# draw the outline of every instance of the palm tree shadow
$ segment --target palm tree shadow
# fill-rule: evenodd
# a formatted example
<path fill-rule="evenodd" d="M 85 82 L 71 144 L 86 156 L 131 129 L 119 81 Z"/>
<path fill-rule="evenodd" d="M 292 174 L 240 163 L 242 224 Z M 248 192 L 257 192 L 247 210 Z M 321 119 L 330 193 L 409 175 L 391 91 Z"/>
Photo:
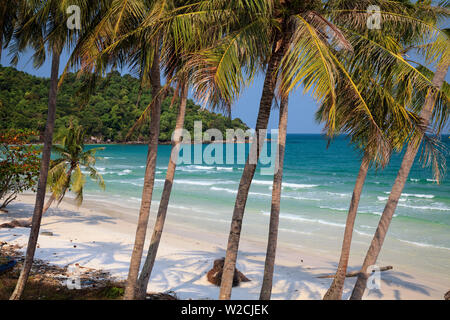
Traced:
<path fill-rule="evenodd" d="M 422 295 L 429 296 L 431 295 L 429 290 L 432 289 L 425 285 L 419 284 L 414 277 L 410 274 L 394 270 L 385 271 L 381 273 L 381 288 L 366 289 L 365 297 L 370 298 L 380 299 L 384 297 L 383 291 L 383 287 L 387 286 L 393 289 L 393 295 L 392 299 L 401 300 L 401 294 L 400 296 L 401 289 L 405 289 L 416 292 Z M 346 279 L 344 291 L 343 298 L 346 299 L 350 298 L 354 285 L 356 281 L 356 277 Z M 353 268 L 355 269 L 350 271 L 357 271 L 359 268 Z"/>
<path fill-rule="evenodd" d="M 69 210 L 61 209 L 57 207 L 51 207 L 43 216 L 42 226 L 48 226 L 62 222 L 65 223 L 82 223 L 90 225 L 96 225 L 101 223 L 105 223 L 116 224 L 115 219 L 104 215 L 91 214 L 87 215 L 82 215 L 78 212 Z M 30 204 L 20 203 L 15 203 L 9 206 L 9 212 L 0 216 L 5 219 L 5 222 L 10 221 L 16 219 L 20 219 L 31 218 L 34 209 L 34 205 Z M 58 218 L 51 222 L 46 222 L 46 217 Z"/>
<path fill-rule="evenodd" d="M 117 259 L 118 256 L 127 257 L 131 250 L 131 246 L 128 244 L 113 242 L 91 242 L 89 243 L 71 243 L 70 246 L 43 248 L 38 249 L 40 257 L 48 257 L 48 260 L 52 263 L 65 266 L 77 264 L 81 266 L 91 265 L 102 266 L 97 268 L 114 274 L 123 275 L 128 271 L 129 263 L 128 259 Z"/>
<path fill-rule="evenodd" d="M 212 267 L 214 260 L 225 256 L 225 250 L 217 247 L 214 252 L 197 250 L 189 251 L 182 251 L 178 254 L 165 255 L 157 257 L 152 275 L 148 285 L 147 291 L 175 291 L 180 298 L 205 299 L 212 297 L 218 297 L 220 288 L 207 281 L 206 274 Z M 296 266 L 275 266 L 274 289 L 273 299 L 296 299 L 300 295 L 308 299 L 321 299 L 321 293 L 316 289 L 316 280 L 317 269 L 313 270 Z M 234 288 L 232 294 L 232 299 L 258 299 L 261 286 L 264 267 L 264 252 L 250 252 L 240 251 L 237 266 L 238 270 L 244 273 L 251 281 Z M 290 276 L 286 280 L 286 274 Z"/>
<path fill-rule="evenodd" d="M 2 213 L 0 217 L 5 219 L 5 221 L 9 221 L 15 219 L 20 219 L 27 218 L 31 217 L 33 210 L 34 206 L 29 204 L 21 203 L 13 203 L 7 206 L 7 208 L 8 212 Z"/>

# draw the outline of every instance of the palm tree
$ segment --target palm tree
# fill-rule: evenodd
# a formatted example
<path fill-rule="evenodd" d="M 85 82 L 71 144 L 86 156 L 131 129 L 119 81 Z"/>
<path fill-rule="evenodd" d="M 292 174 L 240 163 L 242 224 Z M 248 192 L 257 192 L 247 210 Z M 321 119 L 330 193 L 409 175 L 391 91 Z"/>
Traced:
<path fill-rule="evenodd" d="M 11 1 L 3 1 L 0 5 L 0 61 L 2 54 L 2 49 L 7 47 L 13 35 L 15 28 L 15 26 L 18 20 L 19 12 L 23 6 L 23 0 L 13 0 L 15 1 L 9 0 Z"/>
<path fill-rule="evenodd" d="M 10 299 L 15 300 L 20 299 L 30 272 L 37 243 L 45 198 L 46 187 L 49 168 L 55 122 L 60 60 L 60 56 L 65 46 L 71 44 L 79 30 L 68 30 L 66 22 L 67 18 L 66 9 L 69 4 L 54 0 L 43 1 L 33 0 L 24 2 L 19 25 L 12 49 L 16 55 L 13 60 L 17 61 L 18 54 L 26 48 L 30 46 L 35 50 L 34 61 L 35 66 L 41 66 L 46 57 L 46 48 L 51 53 L 52 58 L 47 121 L 45 130 L 40 171 L 36 195 L 36 201 L 32 219 L 32 224 L 25 259 L 20 276 L 15 289 Z M 83 14 L 80 18 L 85 28 L 91 20 L 91 14 L 96 15 L 98 3 L 91 2 L 88 9 L 80 10 Z M 82 9 L 87 2 L 81 0 L 77 1 L 71 1 L 70 5 L 79 5 Z"/>
<path fill-rule="evenodd" d="M 153 100 L 147 109 L 150 114 L 151 127 L 149 149 L 141 206 L 135 240 L 124 299 L 142 298 L 145 294 L 144 288 L 148 282 L 157 248 L 158 239 L 164 222 L 166 201 L 162 202 L 155 236 L 149 251 L 149 255 L 140 280 L 137 279 L 139 272 L 148 222 L 154 181 L 159 131 L 159 116 L 162 97 L 173 79 L 169 77 L 169 83 L 162 87 L 160 81 L 160 65 L 168 65 L 167 52 L 173 48 L 177 52 L 188 44 L 192 44 L 196 47 L 202 47 L 202 39 L 212 39 L 222 37 L 231 22 L 240 21 L 234 15 L 232 10 L 224 9 L 237 5 L 222 1 L 209 1 L 187 4 L 182 1 L 151 1 L 144 4 L 139 0 L 133 1 L 116 1 L 113 5 L 93 37 L 83 45 L 82 54 L 85 65 L 100 61 L 103 66 L 102 57 L 110 55 L 119 57 L 130 56 L 133 64 L 142 66 L 142 62 L 151 64 L 151 68 L 148 73 L 152 89 Z M 173 173 L 169 169 L 163 199 L 169 200 L 171 182 Z M 93 54 L 93 47 L 100 36 L 102 43 L 97 53 Z M 182 87 L 187 85 L 182 75 L 174 77 Z M 191 69 L 204 70 L 203 61 L 199 64 L 194 63 Z M 182 124 L 184 106 L 178 116 L 178 124 Z M 220 94 L 212 95 L 214 99 L 219 99 L 226 101 Z M 199 97 L 206 92 L 201 89 L 197 89 Z M 183 91 L 187 96 L 187 87 Z M 110 30 L 110 26 L 114 26 L 114 30 Z M 211 98 L 211 94 L 207 92 L 208 97 Z M 202 88 L 203 83 L 197 86 Z"/>
<path fill-rule="evenodd" d="M 386 73 L 394 72 L 383 67 L 384 61 L 396 60 L 399 66 L 395 70 L 402 78 L 408 73 L 413 76 L 413 82 L 419 82 L 423 86 L 430 86 L 429 81 L 410 65 L 389 48 L 365 36 L 367 29 L 366 25 L 368 17 L 366 10 L 371 3 L 363 1 L 357 3 L 343 0 L 323 2 L 319 1 L 302 2 L 292 1 L 271 1 L 268 22 L 258 30 L 269 36 L 272 51 L 267 60 L 266 76 L 257 121 L 255 139 L 250 152 L 250 158 L 257 159 L 270 113 L 276 85 L 279 79 L 281 91 L 288 93 L 300 84 L 307 90 L 311 89 L 315 98 L 319 101 L 329 101 L 330 107 L 326 118 L 332 133 L 335 129 L 335 118 L 337 109 L 335 84 L 337 78 L 342 77 L 353 93 L 346 96 L 349 103 L 356 107 L 350 112 L 361 112 L 366 114 L 378 137 L 382 136 L 360 91 L 360 86 L 354 81 L 349 72 L 339 59 L 339 52 L 352 50 L 352 47 L 361 47 L 358 51 L 367 61 L 371 60 L 372 66 Z M 247 160 L 240 183 L 234 209 L 228 242 L 219 298 L 230 299 L 234 272 L 237 258 L 245 207 L 251 183 L 257 166 Z M 413 25 L 415 32 L 430 34 L 429 26 L 415 19 L 411 19 L 403 14 L 402 4 L 380 3 L 386 21 L 392 22 L 391 28 L 404 30 Z M 263 47 L 264 43 L 258 43 L 257 47 Z M 277 76 L 281 69 L 281 77 Z M 236 66 L 233 70 L 240 70 Z"/>
<path fill-rule="evenodd" d="M 209 26 L 218 20 L 223 20 L 223 17 L 214 17 L 199 21 L 191 21 L 191 33 L 201 35 L 194 43 L 184 36 L 179 39 L 174 33 L 177 29 L 167 28 L 170 32 L 166 33 L 173 36 L 166 41 L 164 53 L 167 79 L 177 79 L 177 86 L 172 103 L 176 96 L 180 96 L 180 105 L 173 138 L 173 145 L 165 182 L 157 215 L 153 233 L 145 262 L 140 275 L 137 298 L 141 299 L 145 298 L 146 290 L 154 265 L 163 230 L 172 188 L 180 146 L 186 106 L 189 84 L 192 83 L 194 87 L 194 94 L 201 99 L 213 109 L 219 109 L 230 114 L 231 110 L 231 100 L 235 95 L 225 92 L 220 92 L 221 88 L 217 84 L 217 78 L 209 78 L 211 70 L 203 58 L 197 58 L 214 46 L 224 33 L 222 28 L 215 29 Z M 232 23 L 233 18 L 223 23 L 229 29 L 238 27 Z M 212 6 L 214 10 L 209 7 L 203 8 L 212 13 L 223 5 L 219 0 L 219 6 Z M 189 13 L 193 15 L 204 15 L 200 7 L 195 11 Z"/>
<path fill-rule="evenodd" d="M 364 65 L 360 65 L 356 70 L 355 78 L 361 77 L 360 83 L 366 82 L 362 91 L 378 127 L 384 132 L 385 140 L 372 139 L 377 136 L 370 128 L 365 117 L 353 117 L 349 119 L 350 112 L 346 108 L 354 108 L 348 104 L 343 94 L 337 99 L 337 103 L 344 104 L 337 115 L 337 121 L 340 132 L 350 135 L 350 142 L 362 152 L 362 158 L 347 216 L 340 259 L 336 274 L 330 287 L 324 297 L 325 300 L 341 300 L 346 275 L 355 220 L 362 191 L 369 168 L 372 164 L 383 168 L 388 164 L 392 151 L 400 151 L 411 135 L 421 133 L 421 128 L 418 115 L 411 111 L 402 112 L 409 103 L 409 97 L 414 88 L 408 86 L 397 88 L 393 85 L 399 80 L 386 78 L 380 84 L 370 75 Z M 317 116 L 320 121 L 323 117 L 325 106 L 321 106 Z"/>
<path fill-rule="evenodd" d="M 446 111 L 448 103 L 449 87 L 444 80 L 448 67 L 445 62 L 448 57 L 449 29 L 443 29 L 439 33 L 434 42 L 421 45 L 416 44 L 421 35 L 405 34 L 402 40 L 409 46 L 403 50 L 403 54 L 412 49 L 417 49 L 424 54 L 426 61 L 431 62 L 441 59 L 435 74 L 417 62 L 411 61 L 418 65 L 418 70 L 432 80 L 433 88 L 416 89 L 412 105 L 417 105 L 413 108 L 420 112 L 420 118 L 422 119 L 421 130 L 417 131 L 415 135 L 411 137 L 399 171 L 381 218 L 377 229 L 366 256 L 350 299 L 361 299 L 365 291 L 367 280 L 367 268 L 371 265 L 375 264 L 382 245 L 402 192 L 408 175 L 422 140 L 425 144 L 424 151 L 432 154 L 425 158 L 430 160 L 433 156 L 433 167 L 437 180 L 439 180 L 439 160 L 435 155 L 436 142 L 425 135 L 425 130 L 431 122 L 435 121 L 436 133 L 437 137 L 447 119 L 448 115 Z M 412 6 L 412 15 L 421 19 L 431 25 L 436 26 L 443 16 L 446 17 L 448 13 L 446 9 L 439 6 L 430 6 L 427 2 L 419 1 Z"/>
<path fill-rule="evenodd" d="M 379 255 L 390 224 L 411 168 L 423 138 L 423 133 L 414 138 L 409 142 L 400 168 L 377 228 L 365 258 L 350 299 L 354 300 L 358 300 L 362 299 L 366 287 L 368 276 L 367 272 L 368 267 L 375 264 Z M 450 62 L 450 56 L 447 42 L 447 50 L 441 57 L 432 81 L 435 88 L 428 90 L 421 114 L 424 127 L 428 127 L 432 119 L 433 112 L 438 98 L 439 91 L 443 86 Z"/>
<path fill-rule="evenodd" d="M 278 149 L 275 172 L 273 182 L 271 212 L 270 217 L 268 243 L 265 260 L 265 264 L 262 287 L 260 294 L 260 300 L 270 300 L 271 296 L 275 261 L 278 236 L 278 232 L 280 208 L 284 160 L 286 141 L 288 113 L 288 97 L 282 97 L 280 104 L 279 126 Z"/>
<path fill-rule="evenodd" d="M 90 32 L 81 37 L 72 54 L 66 69 L 77 64 L 81 65 L 81 72 L 88 73 L 93 71 L 92 80 L 106 72 L 108 66 L 116 67 L 128 64 L 139 73 L 142 89 L 146 83 L 150 83 L 153 100 L 148 108 L 150 115 L 150 127 L 147 158 L 141 204 L 137 225 L 135 241 L 132 254 L 124 299 L 134 299 L 136 293 L 137 283 L 148 222 L 154 183 L 159 132 L 159 123 L 162 98 L 160 72 L 160 36 L 153 34 L 154 29 L 136 31 L 140 24 L 148 17 L 157 17 L 160 2 L 154 1 L 130 0 L 131 1 L 111 0 L 107 6 L 103 15 Z"/>
<path fill-rule="evenodd" d="M 72 191 L 75 195 L 76 204 L 81 205 L 83 198 L 83 189 L 86 182 L 85 174 L 82 169 L 89 172 L 90 178 L 94 181 L 104 190 L 105 186 L 104 180 L 95 167 L 96 160 L 96 153 L 100 150 L 104 150 L 104 147 L 92 148 L 88 150 L 84 150 L 85 133 L 81 127 L 70 125 L 67 131 L 63 133 L 60 145 L 54 145 L 52 150 L 60 156 L 57 159 L 51 162 L 51 167 L 48 178 L 48 188 L 52 193 L 43 210 L 43 214 L 46 212 L 55 200 L 60 203 L 68 190 Z"/>
<path fill-rule="evenodd" d="M 373 86 L 374 81 L 366 68 L 360 66 L 358 72 L 359 76 L 365 74 L 370 81 L 368 84 L 364 85 L 366 96 L 370 98 L 371 103 L 370 107 L 380 128 L 384 130 L 389 130 L 385 135 L 389 140 L 387 145 L 383 147 L 376 142 L 375 148 L 370 146 L 370 141 L 371 133 L 367 134 L 365 126 L 361 126 L 360 119 L 342 124 L 350 130 L 351 142 L 363 151 L 363 156 L 348 212 L 340 259 L 336 274 L 330 287 L 324 297 L 325 300 L 336 299 L 341 299 L 345 280 L 355 219 L 362 190 L 371 161 L 383 168 L 388 162 L 393 149 L 400 151 L 412 134 L 419 134 L 423 131 L 420 125 L 414 124 L 417 130 L 413 131 L 413 124 L 419 117 L 415 114 L 411 114 L 411 119 L 402 124 L 398 115 L 389 113 L 389 110 L 395 110 L 395 108 L 387 108 L 386 103 L 404 104 L 402 108 L 406 108 L 411 102 L 410 98 L 414 89 L 407 85 L 393 85 L 403 80 L 383 79 L 383 86 Z M 419 15 L 435 26 L 437 18 L 431 19 L 429 13 L 439 14 L 441 8 L 427 6 L 424 10 L 418 2 L 409 11 L 411 18 Z M 416 41 L 422 42 L 421 36 L 414 33 L 398 33 L 398 30 L 393 30 L 387 40 L 397 39 L 396 42 L 405 44 L 409 46 Z M 402 55 L 406 52 L 399 46 L 396 54 Z M 355 61 L 350 63 L 355 65 L 356 58 Z M 396 67 L 392 64 L 391 68 Z"/>
<path fill-rule="evenodd" d="M 186 80 L 182 80 L 180 86 L 180 102 L 173 139 L 173 144 L 165 181 L 161 197 L 161 199 L 151 240 L 146 259 L 139 277 L 138 286 L 138 291 L 136 298 L 141 299 L 145 298 L 147 287 L 153 268 L 162 234 L 173 184 L 178 156 L 180 148 L 186 108 L 188 91 L 188 85 Z"/>
<path fill-rule="evenodd" d="M 129 63 L 133 68 L 137 68 L 143 82 L 149 80 L 153 99 L 151 103 L 146 110 L 150 115 L 149 147 L 148 151 L 140 211 L 137 225 L 135 241 L 131 258 L 124 299 L 134 299 L 138 297 L 139 291 L 138 279 L 149 217 L 154 184 L 159 135 L 161 104 L 165 92 L 169 86 L 161 87 L 161 64 L 162 48 L 173 47 L 170 33 L 166 29 L 176 31 L 182 24 L 183 3 L 176 1 L 151 1 L 131 0 L 129 1 L 114 1 L 105 16 L 91 36 L 81 43 L 77 53 L 85 66 L 96 64 L 98 70 L 103 71 L 105 62 L 116 63 L 116 61 L 123 63 Z M 177 10 L 181 21 L 170 20 L 168 13 Z M 184 107 L 180 109 L 179 123 L 184 123 Z M 182 36 L 189 35 L 186 29 Z M 99 41 L 101 43 L 97 49 L 96 45 Z M 187 87 L 184 91 L 187 96 Z"/>

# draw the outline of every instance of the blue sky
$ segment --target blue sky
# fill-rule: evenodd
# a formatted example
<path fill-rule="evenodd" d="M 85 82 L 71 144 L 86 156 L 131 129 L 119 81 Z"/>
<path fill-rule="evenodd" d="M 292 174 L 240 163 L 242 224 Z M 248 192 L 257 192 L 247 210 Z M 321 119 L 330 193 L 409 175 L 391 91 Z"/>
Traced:
<path fill-rule="evenodd" d="M 288 133 L 321 133 L 322 125 L 318 124 L 314 119 L 314 114 L 317 107 L 317 104 L 309 94 L 310 93 L 303 94 L 303 90 L 300 88 L 290 96 L 289 107 Z M 251 128 L 255 127 L 260 98 L 263 84 L 264 76 L 260 74 L 252 84 L 244 90 L 239 100 L 234 104 L 232 114 L 233 118 L 239 117 Z M 49 77 L 51 62 L 49 58 L 42 67 L 34 70 L 32 61 L 30 59 L 31 54 L 24 54 L 21 58 L 17 67 L 20 70 L 41 77 Z M 272 113 L 269 123 L 269 129 L 275 129 L 278 125 L 278 118 L 279 114 L 276 108 Z M 4 50 L 1 61 L 1 64 L 5 66 L 9 65 L 8 51 Z M 62 57 L 60 72 L 62 72 L 67 62 L 69 56 L 66 51 Z M 443 133 L 447 135 L 450 131 L 450 127 L 448 123 Z M 447 75 L 446 80 L 450 83 L 450 75 Z"/>

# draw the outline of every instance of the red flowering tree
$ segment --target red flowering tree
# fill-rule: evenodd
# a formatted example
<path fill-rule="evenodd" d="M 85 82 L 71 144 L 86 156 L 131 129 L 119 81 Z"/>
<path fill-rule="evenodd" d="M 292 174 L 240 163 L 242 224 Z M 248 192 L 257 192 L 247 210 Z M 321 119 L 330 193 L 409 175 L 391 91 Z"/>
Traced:
<path fill-rule="evenodd" d="M 34 189 L 39 175 L 40 159 L 40 148 L 29 143 L 37 136 L 35 132 L 28 130 L 13 129 L 3 130 L 0 129 L 0 211 L 7 211 L 3 209 L 18 197 L 16 196 L 25 191 L 30 190 L 35 191 Z"/>

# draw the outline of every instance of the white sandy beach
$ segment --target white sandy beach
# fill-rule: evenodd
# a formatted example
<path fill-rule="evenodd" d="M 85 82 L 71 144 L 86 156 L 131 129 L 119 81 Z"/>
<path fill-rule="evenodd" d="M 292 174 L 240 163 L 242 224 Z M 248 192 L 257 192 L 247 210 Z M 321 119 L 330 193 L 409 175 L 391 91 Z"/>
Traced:
<path fill-rule="evenodd" d="M 40 235 L 36 257 L 57 265 L 63 266 L 78 263 L 82 266 L 104 270 L 119 278 L 126 278 L 136 228 L 137 214 L 134 209 L 115 207 L 86 201 L 79 209 L 69 200 L 65 200 L 58 208 L 52 207 L 43 218 L 41 231 L 53 232 L 53 236 Z M 216 233 L 212 230 L 197 230 L 169 222 L 165 229 L 152 276 L 148 288 L 149 292 L 175 291 L 181 299 L 217 299 L 220 289 L 206 281 L 206 275 L 214 260 L 224 256 L 228 234 Z M 278 251 L 274 278 L 273 299 L 321 299 L 331 283 L 331 279 L 317 279 L 318 275 L 334 273 L 339 253 L 334 257 L 325 257 L 314 253 L 288 247 L 283 244 Z M 444 293 L 450 289 L 437 277 L 433 278 L 425 274 L 403 272 L 401 266 L 394 266 L 394 270 L 382 273 L 381 290 L 368 290 L 364 299 L 443 299 Z M 264 265 L 265 243 L 242 238 L 237 266 L 251 281 L 233 289 L 232 299 L 258 299 Z M 28 194 L 20 196 L 8 209 L 9 213 L 0 213 L 0 223 L 31 216 L 35 196 Z M 21 245 L 24 251 L 27 242 L 29 229 L 23 228 L 0 229 L 0 241 Z M 344 294 L 344 299 L 349 297 L 355 278 L 347 278 Z M 358 265 L 350 265 L 350 271 L 357 270 Z M 150 228 L 147 237 L 151 235 Z"/>

